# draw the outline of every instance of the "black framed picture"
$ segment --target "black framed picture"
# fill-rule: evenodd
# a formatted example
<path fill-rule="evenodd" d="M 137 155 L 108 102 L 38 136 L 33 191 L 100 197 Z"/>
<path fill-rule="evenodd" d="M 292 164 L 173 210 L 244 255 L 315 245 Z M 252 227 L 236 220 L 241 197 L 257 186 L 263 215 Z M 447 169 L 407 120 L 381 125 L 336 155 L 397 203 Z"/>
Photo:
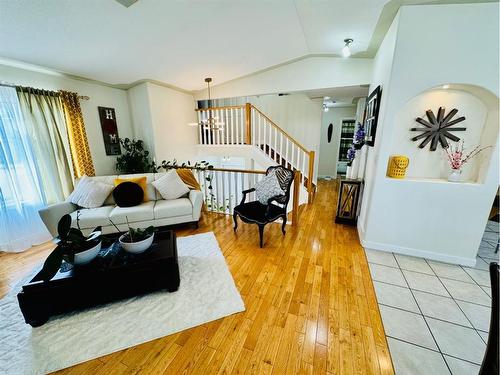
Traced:
<path fill-rule="evenodd" d="M 367 99 L 365 107 L 364 120 L 364 126 L 366 133 L 365 139 L 365 143 L 369 146 L 374 146 L 379 113 L 380 105 L 381 93 L 382 91 L 380 86 L 376 86 L 378 87 L 371 93 Z"/>
<path fill-rule="evenodd" d="M 101 125 L 106 154 L 107 155 L 121 155 L 121 150 L 119 140 L 118 130 L 117 126 L 115 110 L 114 108 L 104 107 L 98 107 L 98 109 Z"/>

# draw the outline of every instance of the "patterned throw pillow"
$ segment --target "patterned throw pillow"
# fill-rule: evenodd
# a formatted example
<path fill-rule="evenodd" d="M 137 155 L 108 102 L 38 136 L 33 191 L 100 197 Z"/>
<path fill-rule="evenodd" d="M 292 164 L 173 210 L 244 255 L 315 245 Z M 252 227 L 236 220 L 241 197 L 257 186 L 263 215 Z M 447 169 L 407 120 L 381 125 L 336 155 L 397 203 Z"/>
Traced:
<path fill-rule="evenodd" d="M 285 194 L 280 185 L 277 177 L 274 170 L 266 176 L 261 180 L 256 183 L 255 187 L 257 200 L 261 203 L 267 205 L 269 199 L 275 196 Z"/>

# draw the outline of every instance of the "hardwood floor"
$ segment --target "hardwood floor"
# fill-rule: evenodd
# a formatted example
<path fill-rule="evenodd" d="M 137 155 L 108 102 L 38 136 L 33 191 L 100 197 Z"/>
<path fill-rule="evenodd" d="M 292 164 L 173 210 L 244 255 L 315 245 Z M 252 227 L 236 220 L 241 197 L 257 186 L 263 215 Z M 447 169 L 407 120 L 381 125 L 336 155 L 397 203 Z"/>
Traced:
<path fill-rule="evenodd" d="M 207 374 L 225 373 L 230 374 L 390 374 L 394 373 L 367 262 L 355 228 L 334 224 L 336 197 L 336 181 L 321 181 L 313 204 L 302 208 L 299 227 L 288 227 L 286 236 L 282 236 L 279 223 L 266 226 L 264 250 L 258 247 L 258 227 L 241 223 L 235 235 L 232 229 L 232 219 L 223 215 L 206 214 L 198 230 L 178 230 L 179 236 L 209 231 L 214 231 L 235 281 L 245 303 L 246 311 L 169 336 L 83 363 L 58 372 L 66 374 L 120 374 L 124 373 Z M 25 275 L 48 254 L 51 245 L 43 245 L 20 254 L 0 254 L 0 294 L 8 293 L 14 282 Z"/>

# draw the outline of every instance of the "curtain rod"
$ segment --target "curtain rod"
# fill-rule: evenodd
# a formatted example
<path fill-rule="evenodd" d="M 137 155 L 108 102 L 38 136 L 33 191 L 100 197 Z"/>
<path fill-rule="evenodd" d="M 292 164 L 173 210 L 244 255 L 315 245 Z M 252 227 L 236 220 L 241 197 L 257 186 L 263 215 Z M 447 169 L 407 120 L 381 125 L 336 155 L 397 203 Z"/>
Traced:
<path fill-rule="evenodd" d="M 15 84 L 2 81 L 0 82 L 0 86 L 8 87 L 12 87 L 15 88 L 19 85 L 15 85 Z M 81 100 L 88 100 L 91 98 L 88 96 L 79 96 L 77 97 Z"/>

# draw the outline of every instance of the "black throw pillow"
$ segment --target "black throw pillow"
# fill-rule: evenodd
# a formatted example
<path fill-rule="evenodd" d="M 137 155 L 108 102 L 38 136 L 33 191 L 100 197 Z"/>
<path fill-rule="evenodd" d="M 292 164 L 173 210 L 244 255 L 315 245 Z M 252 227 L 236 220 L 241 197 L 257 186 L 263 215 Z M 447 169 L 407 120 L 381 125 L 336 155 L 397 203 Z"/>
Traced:
<path fill-rule="evenodd" d="M 139 205 L 143 201 L 144 193 L 141 187 L 137 183 L 131 182 L 123 182 L 114 188 L 113 193 L 113 197 L 117 206 L 122 207 L 131 207 Z"/>

